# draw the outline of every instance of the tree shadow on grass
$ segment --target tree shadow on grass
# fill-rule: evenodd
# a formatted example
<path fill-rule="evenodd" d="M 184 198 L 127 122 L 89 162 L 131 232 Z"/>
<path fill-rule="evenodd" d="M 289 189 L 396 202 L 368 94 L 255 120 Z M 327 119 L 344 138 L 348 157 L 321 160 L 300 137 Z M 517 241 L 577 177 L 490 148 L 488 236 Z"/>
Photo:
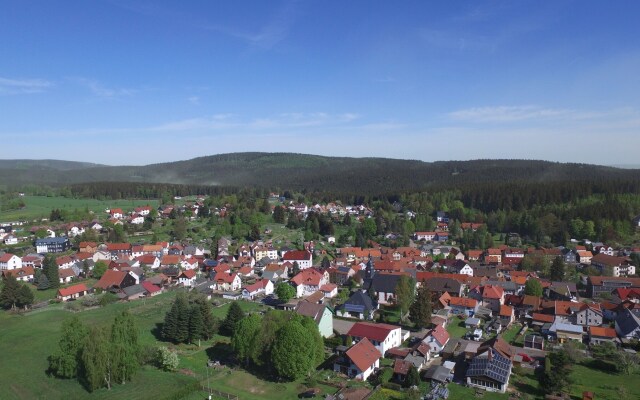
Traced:
<path fill-rule="evenodd" d="M 611 374 L 617 374 L 618 372 L 616 368 L 615 364 L 607 361 L 596 359 L 590 359 L 582 362 L 581 364 L 586 367 L 593 370 L 602 371 Z"/>
<path fill-rule="evenodd" d="M 151 333 L 157 341 L 164 341 L 163 337 L 162 336 L 162 331 L 163 323 L 156 323 L 154 328 L 151 331 Z"/>

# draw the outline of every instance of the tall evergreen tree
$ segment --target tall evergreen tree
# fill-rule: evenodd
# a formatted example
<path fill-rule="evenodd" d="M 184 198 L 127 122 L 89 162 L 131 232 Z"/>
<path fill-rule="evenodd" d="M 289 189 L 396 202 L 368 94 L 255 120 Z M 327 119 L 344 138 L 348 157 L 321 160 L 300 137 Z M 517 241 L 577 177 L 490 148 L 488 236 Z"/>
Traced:
<path fill-rule="evenodd" d="M 194 341 L 204 338 L 204 328 L 202 314 L 200 307 L 196 303 L 190 307 L 189 320 L 189 330 L 188 339 L 190 343 L 194 343 Z"/>
<path fill-rule="evenodd" d="M 179 343 L 186 343 L 189 338 L 189 326 L 190 310 L 189 306 L 188 301 L 185 295 L 181 294 L 176 298 L 177 310 L 177 318 L 175 334 L 172 341 Z"/>
<path fill-rule="evenodd" d="M 564 260 L 560 257 L 556 257 L 553 261 L 550 268 L 549 273 L 549 279 L 553 281 L 563 281 L 565 276 L 565 265 Z"/>
<path fill-rule="evenodd" d="M 47 254 L 45 257 L 43 271 L 47 278 L 49 282 L 49 288 L 56 288 L 60 287 L 59 268 L 56 262 L 55 256 L 51 254 Z"/>
<path fill-rule="evenodd" d="M 40 277 L 38 278 L 37 285 L 37 289 L 40 290 L 44 290 L 49 289 L 50 285 L 49 280 L 46 274 L 45 273 L 41 273 Z"/>
<path fill-rule="evenodd" d="M 244 313 L 238 303 L 235 301 L 231 303 L 231 304 L 227 313 L 226 317 L 221 326 L 223 334 L 229 336 L 233 336 L 237 323 L 244 317 Z"/>
<path fill-rule="evenodd" d="M 415 325 L 419 329 L 425 328 L 430 325 L 431 321 L 432 307 L 432 298 L 431 293 L 426 284 L 423 284 L 418 291 L 415 299 L 411 305 L 409 310 L 410 314 L 409 318 Z"/>
<path fill-rule="evenodd" d="M 414 279 L 403 274 L 399 279 L 396 288 L 396 300 L 395 298 L 396 305 L 400 311 L 401 315 L 401 319 L 404 319 L 405 315 L 408 311 L 410 306 L 414 300 L 415 294 L 415 283 Z"/>
<path fill-rule="evenodd" d="M 4 284 L 0 293 L 0 306 L 6 309 L 11 309 L 15 308 L 19 306 L 19 298 L 20 284 L 13 275 L 8 275 L 4 280 Z"/>

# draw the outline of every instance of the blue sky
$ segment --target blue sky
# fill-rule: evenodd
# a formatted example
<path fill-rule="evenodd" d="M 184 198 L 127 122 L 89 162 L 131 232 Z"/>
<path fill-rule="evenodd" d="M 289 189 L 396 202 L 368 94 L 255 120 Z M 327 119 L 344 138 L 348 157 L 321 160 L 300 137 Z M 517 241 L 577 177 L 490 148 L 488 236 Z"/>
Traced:
<path fill-rule="evenodd" d="M 494 158 L 521 158 L 606 164 L 638 164 L 640 137 L 640 1 L 414 1 L 184 1 L 0 1 L 0 158 L 51 158 L 114 164 L 147 164 L 229 152 L 278 151 L 355 157 L 372 156 L 426 160 Z"/>

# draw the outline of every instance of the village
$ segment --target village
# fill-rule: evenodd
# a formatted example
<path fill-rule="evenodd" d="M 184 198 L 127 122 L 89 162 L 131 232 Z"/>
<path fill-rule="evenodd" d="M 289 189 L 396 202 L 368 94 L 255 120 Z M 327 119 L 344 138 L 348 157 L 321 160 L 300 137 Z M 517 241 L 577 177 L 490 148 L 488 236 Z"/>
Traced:
<path fill-rule="evenodd" d="M 634 354 L 640 335 L 640 284 L 631 255 L 640 249 L 614 247 L 588 240 L 572 240 L 570 246 L 541 248 L 513 245 L 513 235 L 505 235 L 504 242 L 491 247 L 460 249 L 458 233 L 452 235 L 448 213 L 440 211 L 433 215 L 433 231 L 415 231 L 407 246 L 388 247 L 369 239 L 364 247 L 336 246 L 336 237 L 328 234 L 320 240 L 273 243 L 268 228 L 254 241 L 220 237 L 211 247 L 186 240 L 140 242 L 133 235 L 125 242 L 73 240 L 74 238 L 105 237 L 105 226 L 142 225 L 149 218 L 160 221 L 178 213 L 193 219 L 206 207 L 201 197 L 181 207 L 137 207 L 132 210 L 110 209 L 92 222 L 49 225 L 43 220 L 29 229 L 47 236 L 33 239 L 34 252 L 18 256 L 6 248 L 0 255 L 1 275 L 40 288 L 47 262 L 54 264 L 59 280 L 54 299 L 29 306 L 46 307 L 51 303 L 80 302 L 84 297 L 110 293 L 117 301 L 132 302 L 180 289 L 197 293 L 211 300 L 250 302 L 281 310 L 288 310 L 312 319 L 325 341 L 326 361 L 323 366 L 350 381 L 371 382 L 371 386 L 345 385 L 331 398 L 366 399 L 382 387 L 401 391 L 420 387 L 420 398 L 446 398 L 465 387 L 475 392 L 518 393 L 520 386 L 513 386 L 515 371 L 543 369 L 548 353 L 569 346 L 588 355 L 597 346 L 611 346 L 616 352 Z M 342 218 L 348 214 L 363 225 L 374 213 L 367 206 L 311 205 L 289 202 L 273 194 L 271 199 L 304 219 L 312 212 Z M 3 224 L 2 239 L 7 246 L 19 243 L 13 231 L 21 230 L 19 225 Z M 461 222 L 458 232 L 474 232 L 483 228 L 483 223 Z M 215 208 L 205 212 L 224 219 L 226 208 Z M 593 399 L 593 393 L 584 391 L 583 399 Z M 427 309 L 428 315 L 415 315 Z"/>

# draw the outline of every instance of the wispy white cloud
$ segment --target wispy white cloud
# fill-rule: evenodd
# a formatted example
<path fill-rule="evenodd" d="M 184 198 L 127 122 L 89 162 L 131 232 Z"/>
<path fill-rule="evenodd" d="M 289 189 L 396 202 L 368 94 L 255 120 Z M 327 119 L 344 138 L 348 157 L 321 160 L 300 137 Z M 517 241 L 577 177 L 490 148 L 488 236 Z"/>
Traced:
<path fill-rule="evenodd" d="M 194 105 L 200 105 L 200 97 L 198 96 L 191 96 L 187 98 L 188 102 Z"/>
<path fill-rule="evenodd" d="M 17 94 L 25 94 L 40 93 L 53 86 L 52 82 L 42 79 L 20 79 L 0 77 L 0 94 L 8 95 Z"/>
<path fill-rule="evenodd" d="M 123 97 L 128 97 L 133 95 L 138 92 L 138 90 L 129 88 L 117 88 L 109 87 L 99 81 L 94 79 L 82 78 L 70 78 L 70 80 L 82 86 L 90 91 L 94 96 L 105 99 L 113 99 Z"/>
<path fill-rule="evenodd" d="M 469 108 L 455 111 L 448 114 L 451 119 L 463 121 L 476 122 L 510 122 L 535 119 L 545 119 L 561 117 L 573 113 L 571 110 L 546 108 L 530 105 L 525 106 L 493 106 Z"/>

